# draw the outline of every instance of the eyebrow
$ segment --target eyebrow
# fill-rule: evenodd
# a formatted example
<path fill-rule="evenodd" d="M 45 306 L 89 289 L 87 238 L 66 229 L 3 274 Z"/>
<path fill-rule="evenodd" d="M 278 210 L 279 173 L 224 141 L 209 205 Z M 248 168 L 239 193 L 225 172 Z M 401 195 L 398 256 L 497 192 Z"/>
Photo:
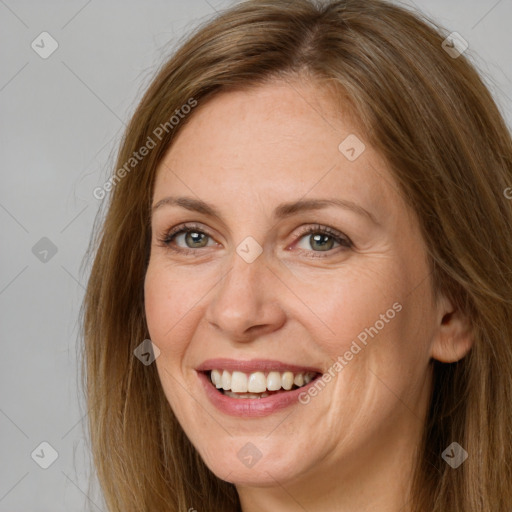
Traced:
<path fill-rule="evenodd" d="M 274 218 L 279 219 L 283 219 L 298 213 L 306 211 L 318 210 L 333 206 L 353 211 L 361 216 L 365 217 L 375 224 L 379 224 L 373 214 L 354 202 L 344 199 L 332 198 L 324 199 L 304 199 L 280 204 L 274 211 Z M 215 218 L 222 222 L 222 215 L 219 210 L 212 205 L 196 198 L 183 196 L 181 197 L 169 196 L 158 201 L 151 209 L 152 216 L 155 211 L 164 206 L 177 206 Z"/>

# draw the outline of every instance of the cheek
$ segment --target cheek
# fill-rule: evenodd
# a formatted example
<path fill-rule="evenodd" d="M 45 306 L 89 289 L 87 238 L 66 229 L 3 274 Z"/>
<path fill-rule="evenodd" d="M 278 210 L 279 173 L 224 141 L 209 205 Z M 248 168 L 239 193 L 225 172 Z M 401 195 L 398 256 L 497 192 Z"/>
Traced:
<path fill-rule="evenodd" d="M 187 297 L 186 290 L 195 288 L 190 285 L 190 278 L 184 277 L 177 277 L 175 272 L 166 267 L 165 263 L 153 260 L 149 264 L 145 278 L 144 289 L 145 310 L 147 325 L 151 341 L 160 349 L 160 355 L 155 362 L 163 389 L 169 403 L 175 414 L 180 418 L 184 407 L 188 402 L 186 393 L 183 393 L 183 376 L 182 372 L 188 341 L 191 336 L 191 319 L 194 320 L 194 310 L 189 303 L 197 302 L 197 297 L 193 297 L 193 293 Z"/>
<path fill-rule="evenodd" d="M 191 288 L 190 280 L 187 288 L 187 279 L 178 277 L 163 265 L 150 261 L 145 278 L 144 291 L 145 310 L 148 329 L 151 339 L 163 352 L 170 349 L 179 350 L 179 332 L 187 322 L 182 321 L 187 319 L 192 310 L 192 305 L 195 299 L 186 291 Z M 171 339 L 177 341 L 178 343 L 170 343 Z"/>
<path fill-rule="evenodd" d="M 428 362 L 428 344 L 430 331 L 427 325 L 432 319 L 426 304 L 428 300 L 428 279 L 419 285 L 414 276 L 406 274 L 404 266 L 386 258 L 342 274 L 329 284 L 325 283 L 318 287 L 309 289 L 308 302 L 328 328 L 327 334 L 316 339 L 331 360 L 330 368 L 333 376 L 342 377 L 334 384 L 342 398 L 352 389 L 366 390 L 370 395 L 394 399 L 374 373 L 396 391 L 405 393 L 419 385 Z"/>
<path fill-rule="evenodd" d="M 383 259 L 379 261 L 372 261 L 373 265 L 363 262 L 357 267 L 331 274 L 330 279 L 317 280 L 315 286 L 304 283 L 304 288 L 298 292 L 307 298 L 307 302 L 316 314 L 325 328 L 322 332 L 327 333 L 322 337 L 322 344 L 331 357 L 342 355 L 351 348 L 353 341 L 357 340 L 363 348 L 365 343 L 390 330 L 389 326 L 394 323 L 399 315 L 403 284 L 398 272 L 391 260 Z"/>
<path fill-rule="evenodd" d="M 161 339 L 164 332 L 170 328 L 172 319 L 163 313 L 166 311 L 173 311 L 172 305 L 171 296 L 168 292 L 165 280 L 161 278 L 161 273 L 155 270 L 155 266 L 151 264 L 148 267 L 144 284 L 144 297 L 145 311 L 148 328 L 152 341 L 158 345 L 157 340 Z"/>

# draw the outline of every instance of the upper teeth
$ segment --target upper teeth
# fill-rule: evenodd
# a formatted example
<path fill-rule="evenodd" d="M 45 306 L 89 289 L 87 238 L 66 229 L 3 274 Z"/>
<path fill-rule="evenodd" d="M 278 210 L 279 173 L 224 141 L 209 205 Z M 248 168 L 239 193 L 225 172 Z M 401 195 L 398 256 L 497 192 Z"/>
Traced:
<path fill-rule="evenodd" d="M 238 371 L 230 372 L 226 370 L 211 370 L 211 382 L 219 389 L 240 393 L 261 393 L 267 391 L 276 391 L 281 389 L 290 390 L 294 384 L 299 387 L 309 383 L 317 374 L 313 372 L 295 373 L 288 371 L 283 372 L 273 371 L 266 373 L 260 371 L 248 374 Z"/>

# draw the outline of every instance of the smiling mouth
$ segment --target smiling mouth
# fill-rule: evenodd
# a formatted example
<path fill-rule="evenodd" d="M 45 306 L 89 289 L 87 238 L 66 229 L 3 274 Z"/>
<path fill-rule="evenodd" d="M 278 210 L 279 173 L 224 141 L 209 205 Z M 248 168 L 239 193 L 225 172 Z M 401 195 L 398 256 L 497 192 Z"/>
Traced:
<path fill-rule="evenodd" d="M 216 369 L 203 372 L 208 378 L 212 385 L 220 393 L 231 398 L 244 399 L 259 399 L 268 397 L 277 394 L 295 390 L 305 386 L 320 376 L 321 374 L 317 372 L 296 372 L 286 371 L 282 372 L 276 371 L 246 373 L 244 372 Z"/>

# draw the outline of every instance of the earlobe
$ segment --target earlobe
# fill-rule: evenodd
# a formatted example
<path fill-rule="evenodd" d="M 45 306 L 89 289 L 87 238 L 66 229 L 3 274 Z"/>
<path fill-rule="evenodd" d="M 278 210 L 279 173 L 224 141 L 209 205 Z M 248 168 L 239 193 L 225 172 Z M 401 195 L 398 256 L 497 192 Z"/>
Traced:
<path fill-rule="evenodd" d="M 443 297 L 439 310 L 439 320 L 436 333 L 433 339 L 431 357 L 436 360 L 447 363 L 457 362 L 466 356 L 470 350 L 473 344 L 473 334 L 469 319 L 458 309 L 454 309 L 449 301 Z"/>

